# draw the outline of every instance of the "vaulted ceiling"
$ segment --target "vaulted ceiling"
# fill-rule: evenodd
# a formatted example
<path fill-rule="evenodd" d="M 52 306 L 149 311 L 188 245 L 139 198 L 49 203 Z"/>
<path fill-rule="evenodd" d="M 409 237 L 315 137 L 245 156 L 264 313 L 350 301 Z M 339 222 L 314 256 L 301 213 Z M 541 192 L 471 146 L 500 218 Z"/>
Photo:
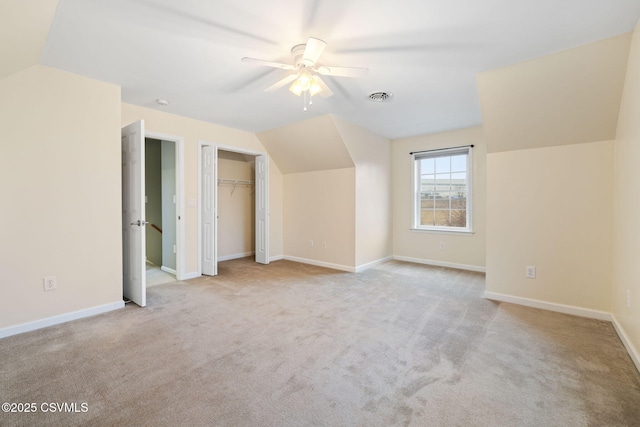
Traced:
<path fill-rule="evenodd" d="M 0 79 L 39 63 L 42 53 L 57 6 L 58 0 L 34 0 L 26 2 L 22 0 L 3 0 L 0 5 Z"/>
<path fill-rule="evenodd" d="M 3 27 L 1 47 L 13 50 L 0 62 L 0 76 L 32 62 L 34 55 L 43 64 L 122 86 L 122 101 L 249 131 L 260 132 L 330 113 L 391 139 L 477 125 L 482 122 L 476 84 L 476 74 L 630 31 L 640 18 L 639 0 L 530 0 L 524 1 L 502 0 L 308 0 L 293 2 L 289 0 L 59 0 L 52 19 L 52 0 L 5 0 L 2 7 Z M 263 90 L 287 75 L 285 70 L 243 63 L 240 58 L 251 57 L 290 64 L 290 47 L 305 42 L 310 35 L 328 42 L 318 64 L 370 69 L 365 78 L 323 77 L 335 96 L 315 99 L 307 111 L 303 111 L 303 100 L 283 88 L 270 94 Z M 375 90 L 393 93 L 391 102 L 373 103 L 366 96 Z M 166 99 L 170 105 L 161 108 L 155 99 Z"/>

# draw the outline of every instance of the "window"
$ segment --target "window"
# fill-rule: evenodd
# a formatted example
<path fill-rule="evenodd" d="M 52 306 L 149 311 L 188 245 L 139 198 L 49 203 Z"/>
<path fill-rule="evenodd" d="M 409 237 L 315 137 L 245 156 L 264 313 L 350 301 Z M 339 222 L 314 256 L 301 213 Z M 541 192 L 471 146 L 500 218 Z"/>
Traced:
<path fill-rule="evenodd" d="M 415 178 L 414 185 L 414 229 L 423 230 L 458 231 L 472 232 L 471 197 L 472 159 L 471 146 L 464 147 L 417 152 L 412 154 Z"/>

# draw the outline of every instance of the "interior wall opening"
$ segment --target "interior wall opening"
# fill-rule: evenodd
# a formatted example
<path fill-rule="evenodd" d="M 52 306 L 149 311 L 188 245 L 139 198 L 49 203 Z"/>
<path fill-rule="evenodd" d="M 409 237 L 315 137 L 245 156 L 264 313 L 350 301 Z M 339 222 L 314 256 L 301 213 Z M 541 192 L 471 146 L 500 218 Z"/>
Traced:
<path fill-rule="evenodd" d="M 176 280 L 177 270 L 176 254 L 177 250 L 176 209 L 176 149 L 174 141 L 167 141 L 151 138 L 145 138 L 145 199 L 146 219 L 148 223 L 146 227 L 146 282 L 148 287 L 169 282 Z"/>
<path fill-rule="evenodd" d="M 200 274 L 212 276 L 218 275 L 218 262 L 238 258 L 254 256 L 255 262 L 269 265 L 269 156 L 265 153 L 242 150 L 234 147 L 215 145 L 200 140 L 199 161 L 199 264 L 198 269 Z"/>
<path fill-rule="evenodd" d="M 222 261 L 255 256 L 255 155 L 245 154 L 218 149 L 218 261 Z"/>

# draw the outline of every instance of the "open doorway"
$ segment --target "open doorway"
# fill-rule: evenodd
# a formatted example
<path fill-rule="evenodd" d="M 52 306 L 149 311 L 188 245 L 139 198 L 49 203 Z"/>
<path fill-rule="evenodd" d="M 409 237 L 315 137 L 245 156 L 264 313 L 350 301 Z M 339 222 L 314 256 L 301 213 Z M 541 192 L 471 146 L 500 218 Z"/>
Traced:
<path fill-rule="evenodd" d="M 222 261 L 253 256 L 255 255 L 255 155 L 251 155 L 223 150 L 218 150 L 218 183 L 217 204 L 218 234 L 217 238 L 218 246 L 218 261 Z"/>
<path fill-rule="evenodd" d="M 177 233 L 176 224 L 177 220 L 176 197 L 176 151 L 175 142 L 151 138 L 145 138 L 145 205 L 147 226 L 146 239 L 146 286 L 149 287 L 175 281 L 177 273 Z"/>
<path fill-rule="evenodd" d="M 200 212 L 199 220 L 200 242 L 199 272 L 204 275 L 218 275 L 218 261 L 254 256 L 257 263 L 269 264 L 268 244 L 268 157 L 265 153 L 248 151 L 232 147 L 216 145 L 200 142 L 199 158 Z"/>
<path fill-rule="evenodd" d="M 146 218 L 145 187 L 146 160 L 145 151 L 146 146 L 145 138 L 152 138 L 164 141 L 172 141 L 175 155 L 174 161 L 175 169 L 175 200 L 175 212 L 173 220 L 175 224 L 175 239 L 176 243 L 175 258 L 176 265 L 175 274 L 178 280 L 183 279 L 184 271 L 184 222 L 182 218 L 184 214 L 183 195 L 184 170 L 183 163 L 183 138 L 151 132 L 145 132 L 144 120 L 139 120 L 121 128 L 122 168 L 122 211 L 123 273 L 123 300 L 131 301 L 142 307 L 146 307 L 146 274 L 145 270 L 146 252 L 146 234 L 148 222 Z M 166 218 L 171 221 L 170 215 Z"/>

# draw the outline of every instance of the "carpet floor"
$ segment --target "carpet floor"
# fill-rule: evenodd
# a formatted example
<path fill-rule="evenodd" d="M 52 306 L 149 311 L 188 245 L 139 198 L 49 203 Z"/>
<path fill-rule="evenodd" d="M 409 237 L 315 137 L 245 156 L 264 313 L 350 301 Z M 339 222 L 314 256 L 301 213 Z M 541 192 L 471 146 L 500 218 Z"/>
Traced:
<path fill-rule="evenodd" d="M 147 288 L 158 285 L 176 281 L 176 276 L 162 270 L 161 267 L 155 265 L 147 261 L 146 264 L 146 284 Z"/>
<path fill-rule="evenodd" d="M 266 266 L 242 259 L 220 263 L 218 276 L 164 284 L 148 289 L 148 308 L 128 304 L 124 309 L 0 340 L 0 401 L 35 404 L 36 413 L 0 413 L 0 425 L 65 425 L 370 426 L 640 426 L 640 376 L 610 323 L 486 300 L 482 297 L 485 281 L 484 274 L 391 261 L 361 273 L 353 274 L 281 260 Z"/>

